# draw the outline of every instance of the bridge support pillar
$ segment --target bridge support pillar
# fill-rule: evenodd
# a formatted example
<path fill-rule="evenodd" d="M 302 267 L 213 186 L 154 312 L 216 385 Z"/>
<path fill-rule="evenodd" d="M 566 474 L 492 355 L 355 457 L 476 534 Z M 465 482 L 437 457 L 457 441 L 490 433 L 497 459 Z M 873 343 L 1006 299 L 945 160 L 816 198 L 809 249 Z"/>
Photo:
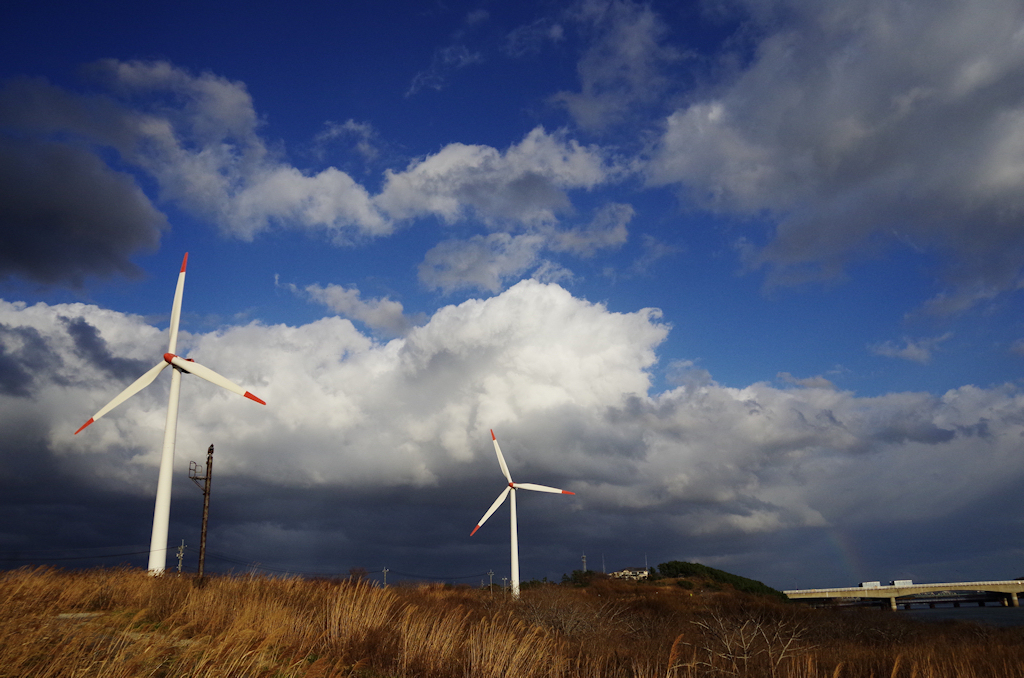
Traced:
<path fill-rule="evenodd" d="M 894 611 L 898 609 L 897 606 L 896 599 L 897 598 L 893 597 L 889 599 L 890 605 L 890 609 Z"/>
<path fill-rule="evenodd" d="M 1019 606 L 1018 594 L 1015 592 L 1010 592 L 1010 598 L 1011 606 L 1015 608 Z"/>

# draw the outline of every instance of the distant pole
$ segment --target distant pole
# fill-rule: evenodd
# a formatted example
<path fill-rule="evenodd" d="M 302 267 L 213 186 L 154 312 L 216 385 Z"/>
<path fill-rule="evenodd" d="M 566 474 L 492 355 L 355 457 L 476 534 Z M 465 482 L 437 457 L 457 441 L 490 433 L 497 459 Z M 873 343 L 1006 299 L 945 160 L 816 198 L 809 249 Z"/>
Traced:
<path fill-rule="evenodd" d="M 603 553 L 602 556 L 602 572 L 605 574 L 607 574 L 605 564 L 605 558 Z"/>
<path fill-rule="evenodd" d="M 582 556 L 582 562 L 583 572 L 585 573 L 587 572 L 586 557 L 585 552 Z"/>
<path fill-rule="evenodd" d="M 387 581 L 386 577 L 388 570 L 389 569 L 385 566 L 382 571 L 383 575 L 383 587 L 386 588 L 387 586 Z"/>
<path fill-rule="evenodd" d="M 182 569 L 182 563 L 184 554 L 185 544 L 184 539 L 182 539 L 181 545 L 177 548 L 178 566 L 177 570 L 180 577 Z"/>
<path fill-rule="evenodd" d="M 198 476 L 202 469 L 194 461 L 190 463 L 190 477 L 203 492 L 204 497 L 198 574 L 200 581 L 204 575 L 205 556 L 210 495 L 212 475 L 212 465 L 214 448 L 212 443 L 208 449 L 207 461 L 204 476 Z M 203 485 L 198 484 L 200 480 L 204 481 Z"/>
<path fill-rule="evenodd" d="M 489 570 L 487 574 L 488 574 L 489 578 L 489 592 L 493 597 L 493 570 Z"/>
<path fill-rule="evenodd" d="M 502 577 L 503 587 L 503 592 L 505 592 L 507 588 L 508 577 Z"/>

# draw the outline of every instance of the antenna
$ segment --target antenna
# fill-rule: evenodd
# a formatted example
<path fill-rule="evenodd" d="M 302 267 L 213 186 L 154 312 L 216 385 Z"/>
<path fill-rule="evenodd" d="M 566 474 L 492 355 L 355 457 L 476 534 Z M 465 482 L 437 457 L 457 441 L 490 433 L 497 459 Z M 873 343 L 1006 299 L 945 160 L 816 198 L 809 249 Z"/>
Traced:
<path fill-rule="evenodd" d="M 190 462 L 189 476 L 202 491 L 204 496 L 198 575 L 201 581 L 204 575 L 204 570 L 209 504 L 212 476 L 212 464 L 214 447 L 212 443 L 208 449 L 207 461 L 205 475 L 199 476 L 203 471 L 203 467 L 197 465 L 195 461 Z M 203 485 L 198 484 L 200 480 L 204 481 Z"/>

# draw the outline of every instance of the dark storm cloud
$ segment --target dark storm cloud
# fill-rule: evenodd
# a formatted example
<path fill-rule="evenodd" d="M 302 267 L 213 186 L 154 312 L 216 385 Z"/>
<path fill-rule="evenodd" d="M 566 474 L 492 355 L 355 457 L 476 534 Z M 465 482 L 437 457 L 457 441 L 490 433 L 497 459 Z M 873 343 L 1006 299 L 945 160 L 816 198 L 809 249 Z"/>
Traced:
<path fill-rule="evenodd" d="M 131 255 L 156 249 L 161 231 L 167 226 L 165 216 L 157 211 L 129 175 L 113 171 L 91 152 L 72 145 L 0 137 L 0 278 L 17 277 L 43 284 L 81 287 L 88 276 L 139 275 L 139 270 L 130 260 Z"/>
<path fill-rule="evenodd" d="M 32 392 L 31 387 L 38 373 L 51 371 L 53 367 L 61 364 L 61 358 L 49 347 L 39 331 L 31 327 L 13 327 L 0 323 L 0 394 L 21 397 L 29 397 Z"/>
<path fill-rule="evenodd" d="M 242 570 L 249 566 L 261 571 L 345 576 L 351 568 L 364 568 L 380 580 L 382 567 L 390 568 L 389 581 L 435 579 L 476 585 L 490 568 L 500 577 L 509 574 L 509 510 L 507 502 L 472 539 L 469 533 L 503 486 L 499 470 L 496 482 L 454 494 L 449 487 L 404 487 L 370 490 L 332 485 L 306 488 L 301 493 L 251 478 L 225 475 L 217 478 L 211 498 L 209 550 L 217 555 L 207 564 L 215 571 Z M 519 503 L 521 561 L 525 578 L 555 577 L 579 567 L 579 552 L 585 541 L 564 540 L 564 530 L 580 536 L 592 518 L 575 511 L 572 498 L 524 492 Z M 181 486 L 173 507 L 178 523 L 172 523 L 172 540 L 184 538 L 188 544 L 195 544 L 202 502 L 200 493 Z M 227 447 L 215 454 L 231 455 Z"/>
<path fill-rule="evenodd" d="M 58 135 L 65 139 L 72 138 L 83 139 L 124 150 L 129 149 L 139 136 L 130 112 L 106 96 L 83 96 L 52 85 L 42 78 L 16 78 L 5 83 L 0 90 L 0 128 L 13 135 L 20 134 L 41 136 Z M 95 65 L 88 69 L 96 72 L 99 66 Z"/>
<path fill-rule="evenodd" d="M 61 316 L 60 320 L 64 325 L 74 342 L 75 348 L 88 360 L 90 365 L 96 368 L 104 370 L 117 379 L 127 381 L 136 379 L 151 367 L 148 363 L 114 356 L 108 349 L 106 341 L 101 337 L 97 328 L 81 317 L 72 319 Z"/>
<path fill-rule="evenodd" d="M 0 532 L 0 569 L 47 563 L 63 567 L 111 566 L 125 563 L 143 566 L 145 556 L 111 555 L 129 553 L 148 543 L 153 499 L 130 486 L 104 482 L 102 477 L 113 472 L 109 459 L 99 462 L 55 453 L 47 441 L 47 423 L 43 417 L 30 415 L 19 422 L 19 426 L 5 428 L 5 440 L 0 449 L 0 512 L 5 517 Z"/>

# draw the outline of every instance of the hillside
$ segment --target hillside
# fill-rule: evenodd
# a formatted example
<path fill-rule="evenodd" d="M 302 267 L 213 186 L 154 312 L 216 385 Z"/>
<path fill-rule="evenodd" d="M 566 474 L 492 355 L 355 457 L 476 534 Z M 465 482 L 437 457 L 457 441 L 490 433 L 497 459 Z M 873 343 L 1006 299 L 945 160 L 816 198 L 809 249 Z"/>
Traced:
<path fill-rule="evenodd" d="M 701 582 L 707 587 L 726 586 L 736 591 L 753 594 L 774 596 L 783 599 L 787 599 L 783 593 L 760 582 L 701 564 L 681 561 L 671 561 L 657 565 L 659 576 L 667 578 L 674 578 L 679 585 L 689 588 L 690 584 Z"/>
<path fill-rule="evenodd" d="M 113 678 L 143 676 L 185 678 L 325 678 L 332 675 L 359 678 L 697 678 L 728 675 L 743 678 L 863 678 L 885 676 L 1024 678 L 1024 631 L 959 624 L 925 624 L 895 612 L 818 610 L 736 591 L 728 581 L 716 592 L 697 584 L 688 590 L 666 579 L 648 585 L 600 578 L 583 587 L 546 584 L 524 590 L 521 600 L 484 589 L 432 585 L 383 588 L 355 580 L 312 580 L 239 576 L 210 577 L 202 586 L 188 576 L 153 578 L 143 571 L 126 569 L 67 572 L 42 568 L 0 573 L 0 678 L 83 676 Z M 717 576 L 702 571 L 685 580 L 715 583 Z"/>
<path fill-rule="evenodd" d="M 691 592 L 709 593 L 727 591 L 775 597 L 780 600 L 789 601 L 785 594 L 760 582 L 701 564 L 681 561 L 670 561 L 658 565 L 656 570 L 652 569 L 649 578 L 634 582 L 635 585 L 650 586 L 669 586 L 674 585 Z M 610 579 L 610 576 L 592 571 L 574 570 L 571 575 L 563 575 L 562 583 L 582 587 L 587 586 L 598 580 Z M 523 586 L 535 586 L 543 582 L 532 581 Z"/>

